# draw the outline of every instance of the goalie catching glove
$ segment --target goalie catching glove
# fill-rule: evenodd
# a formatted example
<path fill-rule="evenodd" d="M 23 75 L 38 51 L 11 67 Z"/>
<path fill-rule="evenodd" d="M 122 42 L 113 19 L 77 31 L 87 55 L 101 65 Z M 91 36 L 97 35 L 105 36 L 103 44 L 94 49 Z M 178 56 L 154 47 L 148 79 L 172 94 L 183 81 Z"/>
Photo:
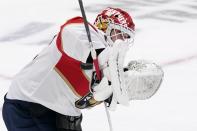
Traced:
<path fill-rule="evenodd" d="M 125 69 L 124 77 L 125 79 L 125 83 L 127 90 L 128 96 L 130 100 L 142 100 L 147 99 L 153 96 L 158 90 L 162 82 L 164 75 L 164 73 L 161 67 L 154 63 L 149 61 L 143 60 L 137 60 L 135 61 L 130 61 L 128 65 Z"/>

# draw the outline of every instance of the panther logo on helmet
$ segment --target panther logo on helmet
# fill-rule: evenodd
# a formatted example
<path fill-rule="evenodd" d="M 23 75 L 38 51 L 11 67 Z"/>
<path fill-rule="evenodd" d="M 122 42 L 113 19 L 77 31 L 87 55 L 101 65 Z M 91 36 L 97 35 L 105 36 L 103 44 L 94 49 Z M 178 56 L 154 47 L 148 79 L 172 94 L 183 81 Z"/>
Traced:
<path fill-rule="evenodd" d="M 96 27 L 104 32 L 106 32 L 106 30 L 109 24 L 111 23 L 115 23 L 128 28 L 132 29 L 134 31 L 135 29 L 135 25 L 130 15 L 126 12 L 118 8 L 116 8 L 108 7 L 108 8 L 104 10 L 99 14 L 98 15 L 94 23 L 94 24 Z"/>
<path fill-rule="evenodd" d="M 114 35 L 120 35 L 121 32 L 122 37 L 125 34 L 127 34 L 128 37 L 126 38 L 131 38 L 130 40 L 132 43 L 134 39 L 135 25 L 133 21 L 131 16 L 126 12 L 121 9 L 117 8 L 115 8 L 109 7 L 104 10 L 97 16 L 95 21 L 94 24 L 97 28 L 105 33 L 105 35 L 108 39 L 108 41 L 111 41 L 112 37 L 111 32 L 114 30 L 119 30 L 120 32 L 120 33 Z M 126 40 L 125 38 L 124 40 Z"/>

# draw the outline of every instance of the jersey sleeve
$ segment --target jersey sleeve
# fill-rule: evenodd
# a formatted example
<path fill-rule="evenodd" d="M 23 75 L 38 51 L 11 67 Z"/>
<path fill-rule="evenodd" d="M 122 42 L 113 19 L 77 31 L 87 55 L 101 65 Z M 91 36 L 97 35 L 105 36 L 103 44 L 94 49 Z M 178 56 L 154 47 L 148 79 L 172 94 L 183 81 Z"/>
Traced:
<path fill-rule="evenodd" d="M 87 34 L 83 23 L 78 23 L 80 24 L 72 24 L 67 26 L 63 28 L 62 33 L 62 38 L 63 50 L 71 57 L 78 60 L 83 62 L 84 63 L 85 63 L 89 55 L 91 48 L 91 46 L 88 40 Z M 105 42 L 99 33 L 97 32 L 90 26 L 90 30 L 92 42 L 94 48 L 97 49 L 105 48 Z"/>

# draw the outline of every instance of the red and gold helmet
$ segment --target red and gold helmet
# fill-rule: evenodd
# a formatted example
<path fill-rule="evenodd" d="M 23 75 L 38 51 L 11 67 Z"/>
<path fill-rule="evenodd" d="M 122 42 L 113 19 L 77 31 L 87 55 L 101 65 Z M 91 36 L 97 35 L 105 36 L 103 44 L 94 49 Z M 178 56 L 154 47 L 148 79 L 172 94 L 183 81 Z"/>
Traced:
<path fill-rule="evenodd" d="M 133 39 L 135 30 L 135 25 L 133 21 L 131 16 L 126 12 L 121 9 L 117 8 L 108 7 L 99 14 L 98 15 L 95 20 L 94 25 L 100 30 L 104 32 L 106 36 L 110 36 L 112 29 L 116 29 L 122 31 L 120 32 L 125 33 L 132 37 Z"/>

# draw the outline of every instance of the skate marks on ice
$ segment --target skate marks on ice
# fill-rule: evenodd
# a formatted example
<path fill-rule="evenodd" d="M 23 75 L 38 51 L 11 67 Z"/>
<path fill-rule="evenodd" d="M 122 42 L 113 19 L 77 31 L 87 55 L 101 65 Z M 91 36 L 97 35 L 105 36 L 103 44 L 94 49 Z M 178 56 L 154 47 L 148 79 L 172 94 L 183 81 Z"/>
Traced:
<path fill-rule="evenodd" d="M 20 39 L 24 39 L 28 37 L 39 33 L 46 30 L 54 25 L 52 23 L 36 22 L 32 22 L 30 23 L 29 23 L 25 25 L 17 30 L 6 35 L 2 37 L 0 37 L 0 42 L 12 42 Z M 46 40 L 42 41 L 38 43 L 35 44 L 39 44 L 47 41 L 48 40 L 44 41 Z"/>
<path fill-rule="evenodd" d="M 111 0 L 111 3 L 105 4 L 105 3 L 85 6 L 86 11 L 95 13 L 98 12 L 103 9 L 110 6 L 122 8 L 133 13 L 131 14 L 137 19 L 150 19 L 166 21 L 173 22 L 183 22 L 194 19 L 197 19 L 197 2 L 194 0 L 183 1 L 175 0 L 142 0 L 138 1 L 134 0 Z"/>
<path fill-rule="evenodd" d="M 85 5 L 85 8 L 87 12 L 96 13 L 96 14 L 105 8 L 110 6 L 115 7 L 123 8 L 124 9 L 131 12 L 135 19 L 151 19 L 164 21 L 175 22 L 183 22 L 188 20 L 197 19 L 197 2 L 194 0 L 183 1 L 177 0 L 142 0 L 138 1 L 134 0 L 110 0 L 109 3 L 104 3 L 98 2 L 94 4 L 89 5 Z M 2 37 L 0 37 L 0 42 L 12 42 L 16 40 L 23 39 L 33 35 L 41 33 L 41 32 L 46 30 L 54 25 L 53 23 L 43 22 L 32 22 L 25 25 L 19 29 L 6 35 Z M 47 41 L 49 40 L 44 40 L 42 41 L 37 43 L 37 42 L 34 44 L 41 44 L 49 42 Z M 80 11 L 80 9 L 78 8 L 74 10 Z"/>

